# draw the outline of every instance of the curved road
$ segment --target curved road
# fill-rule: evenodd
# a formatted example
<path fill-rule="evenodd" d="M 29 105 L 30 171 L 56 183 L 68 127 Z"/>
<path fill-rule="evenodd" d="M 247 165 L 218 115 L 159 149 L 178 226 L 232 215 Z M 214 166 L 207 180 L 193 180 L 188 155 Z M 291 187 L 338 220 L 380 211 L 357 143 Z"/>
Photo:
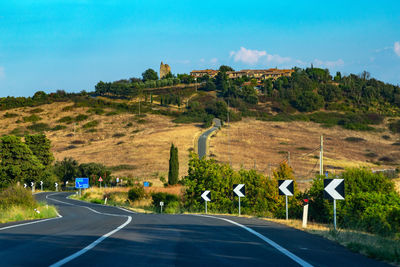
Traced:
<path fill-rule="evenodd" d="M 387 266 L 384 264 L 353 253 L 334 243 L 313 235 L 264 220 L 232 217 L 152 214 L 138 214 L 113 207 L 86 203 L 65 198 L 71 193 L 43 193 L 36 196 L 39 200 L 46 200 L 51 204 L 55 204 L 63 217 L 26 223 L 0 224 L 0 266 L 95 266 L 254 266 Z"/>
<path fill-rule="evenodd" d="M 198 142 L 198 154 L 200 159 L 202 159 L 205 155 L 206 157 L 207 150 L 206 152 L 207 143 L 207 139 L 211 133 L 215 131 L 220 127 L 221 127 L 221 123 L 220 119 L 216 119 L 216 117 L 213 121 L 214 126 L 210 129 L 200 135 Z"/>

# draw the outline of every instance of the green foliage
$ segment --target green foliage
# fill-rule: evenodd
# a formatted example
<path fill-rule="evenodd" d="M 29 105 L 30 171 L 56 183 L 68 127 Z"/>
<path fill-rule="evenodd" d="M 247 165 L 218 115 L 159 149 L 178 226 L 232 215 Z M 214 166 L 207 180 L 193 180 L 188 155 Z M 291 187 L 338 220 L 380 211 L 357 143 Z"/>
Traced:
<path fill-rule="evenodd" d="M 79 163 L 75 160 L 73 158 L 69 157 L 70 158 L 65 158 L 61 161 L 57 161 L 54 166 L 53 169 L 54 172 L 59 178 L 61 180 L 65 183 L 67 181 L 73 181 L 74 178 L 78 177 L 79 169 Z"/>
<path fill-rule="evenodd" d="M 170 214 L 175 214 L 180 213 L 180 203 L 177 201 L 173 201 L 171 202 L 170 202 L 166 205 L 165 210 L 164 208 L 165 213 Z"/>
<path fill-rule="evenodd" d="M 51 151 L 50 152 L 51 147 L 51 143 L 49 139 L 43 134 L 37 134 L 35 135 L 26 135 L 25 138 L 25 143 L 30 149 L 33 153 L 44 166 L 49 167 L 52 163 L 54 161 L 54 157 Z"/>
<path fill-rule="evenodd" d="M 51 130 L 50 126 L 48 124 L 44 123 L 37 123 L 27 126 L 27 129 L 31 130 L 35 132 L 42 132 Z"/>
<path fill-rule="evenodd" d="M 66 116 L 61 118 L 57 121 L 60 123 L 64 123 L 68 124 L 72 123 L 74 119 L 73 118 L 69 116 Z"/>
<path fill-rule="evenodd" d="M 32 208 L 36 206 L 36 204 L 37 204 L 30 191 L 22 187 L 24 186 L 14 184 L 8 187 L 1 191 L 0 192 L 0 211 L 9 207 L 17 205 L 20 206 Z"/>
<path fill-rule="evenodd" d="M 342 173 L 341 178 L 345 179 L 345 191 L 346 197 L 344 201 L 337 201 L 337 205 L 338 223 L 343 227 L 358 229 L 383 235 L 393 235 L 399 232 L 400 222 L 400 197 L 394 188 L 394 183 L 382 173 L 373 173 L 369 170 L 364 168 L 358 169 L 349 169 Z M 323 199 L 323 177 L 318 177 L 313 180 L 311 188 L 306 193 L 310 199 L 309 215 L 311 219 L 320 222 L 331 222 L 333 214 L 331 203 L 327 200 Z"/>
<path fill-rule="evenodd" d="M 57 131 L 66 129 L 67 127 L 63 125 L 56 125 L 55 127 L 51 128 L 51 131 Z"/>
<path fill-rule="evenodd" d="M 170 149 L 169 169 L 168 176 L 168 182 L 170 185 L 174 185 L 178 183 L 179 175 L 179 167 L 178 152 L 178 148 L 174 146 L 174 145 L 172 142 Z"/>
<path fill-rule="evenodd" d="M 12 118 L 20 116 L 19 115 L 15 113 L 11 113 L 7 112 L 2 116 L 5 118 Z"/>
<path fill-rule="evenodd" d="M 11 136 L 4 136 L 0 138 L 0 188 L 17 182 L 26 183 L 33 181 L 35 182 L 39 180 L 42 173 L 44 169 L 44 167 L 34 154 L 32 152 L 27 145 L 23 143 L 19 137 Z"/>
<path fill-rule="evenodd" d="M 78 115 L 74 118 L 75 123 L 76 122 L 80 122 L 85 120 L 88 119 L 88 116 L 84 114 L 80 114 Z"/>
<path fill-rule="evenodd" d="M 29 113 L 33 114 L 37 113 L 41 113 L 45 110 L 41 108 L 36 108 L 29 111 Z"/>
<path fill-rule="evenodd" d="M 237 212 L 237 203 L 238 199 L 234 194 L 232 190 L 234 184 L 242 183 L 246 184 L 246 197 L 241 200 L 242 210 L 244 214 L 255 214 L 269 216 L 275 213 L 278 207 L 277 202 L 278 202 L 277 181 L 269 179 L 253 170 L 248 171 L 244 170 L 237 172 L 231 169 L 230 165 L 222 165 L 217 163 L 213 160 L 207 160 L 205 159 L 199 160 L 197 154 L 190 154 L 188 175 L 184 180 L 186 187 L 184 198 L 184 205 L 189 210 L 196 211 L 203 210 L 205 204 L 201 199 L 201 193 L 205 190 L 211 190 L 213 200 L 208 206 L 210 211 L 215 212 L 230 213 Z"/>
<path fill-rule="evenodd" d="M 99 122 L 96 120 L 89 122 L 83 125 L 82 128 L 87 129 L 93 128 L 97 126 L 98 126 Z"/>
<path fill-rule="evenodd" d="M 151 194 L 153 206 L 158 207 L 160 203 L 160 202 L 164 202 L 164 205 L 168 206 L 169 203 L 174 202 L 179 202 L 179 197 L 176 195 L 163 192 L 156 192 L 158 193 L 153 193 Z"/>
<path fill-rule="evenodd" d="M 33 114 L 27 117 L 23 117 L 24 122 L 36 122 L 42 119 L 42 118 L 35 114 Z"/>
<path fill-rule="evenodd" d="M 400 133 L 400 120 L 396 120 L 398 121 L 389 124 L 389 128 L 391 132 L 392 131 L 394 133 Z"/>
<path fill-rule="evenodd" d="M 148 81 L 157 80 L 158 80 L 158 76 L 157 72 L 156 72 L 152 69 L 147 69 L 146 71 L 142 73 L 142 77 L 144 82 Z"/>
<path fill-rule="evenodd" d="M 139 185 L 132 188 L 128 191 L 128 199 L 132 201 L 137 201 L 143 199 L 145 196 L 145 192 L 143 186 Z"/>

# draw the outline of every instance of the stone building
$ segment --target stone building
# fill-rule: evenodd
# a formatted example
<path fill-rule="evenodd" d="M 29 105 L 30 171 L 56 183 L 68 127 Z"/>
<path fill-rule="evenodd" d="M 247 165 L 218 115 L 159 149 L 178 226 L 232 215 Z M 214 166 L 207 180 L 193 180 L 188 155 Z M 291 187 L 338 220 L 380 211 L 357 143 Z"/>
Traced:
<path fill-rule="evenodd" d="M 167 74 L 171 72 L 171 69 L 169 65 L 167 64 L 163 64 L 163 62 L 161 62 L 160 67 L 160 72 L 159 70 L 160 78 L 161 79 L 167 75 Z"/>

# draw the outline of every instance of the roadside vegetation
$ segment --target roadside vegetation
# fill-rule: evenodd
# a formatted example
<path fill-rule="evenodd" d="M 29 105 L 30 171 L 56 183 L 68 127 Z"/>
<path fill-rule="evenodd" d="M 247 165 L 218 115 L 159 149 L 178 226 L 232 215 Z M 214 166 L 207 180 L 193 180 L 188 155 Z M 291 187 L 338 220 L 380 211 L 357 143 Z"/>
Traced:
<path fill-rule="evenodd" d="M 34 198 L 29 190 L 25 189 L 19 185 L 12 185 L 5 189 L 0 191 L 0 223 L 4 223 L 16 221 L 50 218 L 57 216 L 57 211 L 55 207 L 47 205 L 44 203 L 38 203 Z"/>

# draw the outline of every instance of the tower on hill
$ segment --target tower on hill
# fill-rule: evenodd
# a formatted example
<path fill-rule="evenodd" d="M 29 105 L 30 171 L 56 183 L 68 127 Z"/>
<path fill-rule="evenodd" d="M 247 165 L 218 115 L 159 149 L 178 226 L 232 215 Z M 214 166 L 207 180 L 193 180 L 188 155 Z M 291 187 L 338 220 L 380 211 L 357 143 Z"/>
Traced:
<path fill-rule="evenodd" d="M 160 79 L 161 79 L 165 76 L 170 72 L 171 72 L 171 69 L 169 65 L 167 64 L 163 64 L 163 62 L 161 62 L 160 67 L 160 72 L 159 70 L 160 75 Z"/>

